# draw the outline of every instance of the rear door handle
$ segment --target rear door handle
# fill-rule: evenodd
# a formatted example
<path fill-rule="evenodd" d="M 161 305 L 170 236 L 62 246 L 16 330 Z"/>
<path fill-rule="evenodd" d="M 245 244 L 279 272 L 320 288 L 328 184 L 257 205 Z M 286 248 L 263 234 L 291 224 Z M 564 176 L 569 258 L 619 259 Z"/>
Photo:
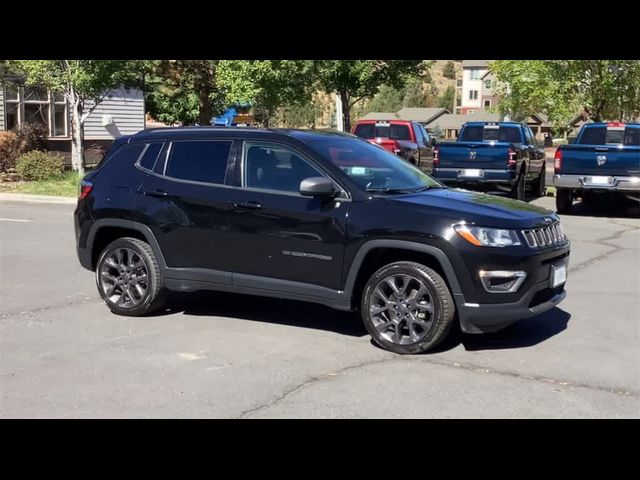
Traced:
<path fill-rule="evenodd" d="M 251 201 L 246 201 L 244 202 L 238 202 L 234 203 L 234 207 L 240 209 L 252 209 L 254 210 L 262 208 L 262 206 L 259 202 Z"/>
<path fill-rule="evenodd" d="M 143 192 L 144 195 L 154 197 L 160 197 L 162 198 L 167 197 L 170 195 L 168 193 L 162 190 L 155 190 L 153 191 L 147 191 Z"/>

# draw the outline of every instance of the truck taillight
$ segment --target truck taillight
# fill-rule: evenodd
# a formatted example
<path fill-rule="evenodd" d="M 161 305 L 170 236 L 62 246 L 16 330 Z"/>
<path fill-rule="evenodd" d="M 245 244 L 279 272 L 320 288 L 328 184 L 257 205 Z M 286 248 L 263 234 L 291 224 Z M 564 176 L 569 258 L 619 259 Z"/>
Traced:
<path fill-rule="evenodd" d="M 81 200 L 87 197 L 90 192 L 92 191 L 93 187 L 93 186 L 92 182 L 85 180 L 83 180 L 80 185 L 80 189 L 79 198 Z"/>
<path fill-rule="evenodd" d="M 554 160 L 554 171 L 555 173 L 559 173 L 562 167 L 562 150 L 558 149 L 555 153 Z"/>
<path fill-rule="evenodd" d="M 439 148 L 437 147 L 436 146 L 433 150 L 433 162 L 432 166 L 434 167 L 438 167 L 439 165 Z"/>
<path fill-rule="evenodd" d="M 517 153 L 513 148 L 509 148 L 508 153 L 508 165 L 511 169 L 515 167 L 517 163 L 517 158 L 516 160 Z"/>

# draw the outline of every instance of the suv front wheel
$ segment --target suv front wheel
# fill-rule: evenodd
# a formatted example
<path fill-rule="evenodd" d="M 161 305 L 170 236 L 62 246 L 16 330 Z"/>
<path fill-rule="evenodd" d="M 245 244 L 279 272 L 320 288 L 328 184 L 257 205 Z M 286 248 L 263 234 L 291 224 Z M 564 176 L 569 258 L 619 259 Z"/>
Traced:
<path fill-rule="evenodd" d="M 443 278 L 435 271 L 419 263 L 405 261 L 401 261 L 384 266 L 373 274 L 365 286 L 361 302 L 361 313 L 365 326 L 376 343 L 387 350 L 401 354 L 413 354 L 426 352 L 441 342 L 447 335 L 453 322 L 455 308 L 451 294 Z"/>
<path fill-rule="evenodd" d="M 96 280 L 99 293 L 111 311 L 119 315 L 134 316 L 140 316 L 157 310 L 164 304 L 165 296 L 162 276 L 159 265 L 151 247 L 145 242 L 136 238 L 124 237 L 111 242 L 102 252 L 97 263 L 96 272 Z"/>

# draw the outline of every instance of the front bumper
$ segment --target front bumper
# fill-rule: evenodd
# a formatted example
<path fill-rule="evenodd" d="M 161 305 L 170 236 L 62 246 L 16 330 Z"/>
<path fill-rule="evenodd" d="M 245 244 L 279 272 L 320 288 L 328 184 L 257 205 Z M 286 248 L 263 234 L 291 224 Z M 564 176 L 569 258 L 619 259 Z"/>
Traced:
<path fill-rule="evenodd" d="M 540 282 L 535 288 L 531 289 L 516 302 L 511 303 L 479 304 L 466 303 L 462 305 L 459 317 L 462 331 L 466 333 L 485 333 L 498 331 L 520 320 L 534 316 L 552 309 L 562 301 L 566 296 L 564 284 L 554 289 L 550 287 L 548 282 Z"/>
<path fill-rule="evenodd" d="M 445 183 L 464 184 L 478 184 L 493 183 L 510 185 L 515 182 L 515 171 L 506 169 L 479 169 L 480 176 L 466 176 L 465 174 L 468 169 L 460 168 L 434 168 L 431 176 Z"/>
<path fill-rule="evenodd" d="M 554 187 L 560 188 L 579 189 L 579 190 L 592 189 L 612 191 L 640 191 L 640 177 L 624 176 L 609 176 L 611 180 L 609 184 L 594 184 L 590 179 L 593 177 L 589 175 L 579 175 L 557 174 L 553 178 Z"/>

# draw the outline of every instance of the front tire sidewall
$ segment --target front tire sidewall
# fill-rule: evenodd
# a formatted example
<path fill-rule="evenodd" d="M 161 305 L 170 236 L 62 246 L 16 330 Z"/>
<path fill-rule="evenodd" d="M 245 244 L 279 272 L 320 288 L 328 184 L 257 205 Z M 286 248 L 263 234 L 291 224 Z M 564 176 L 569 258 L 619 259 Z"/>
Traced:
<path fill-rule="evenodd" d="M 451 309 L 445 309 L 442 298 L 429 275 L 422 270 L 400 262 L 383 267 L 371 276 L 364 289 L 361 301 L 361 315 L 366 328 L 375 343 L 389 351 L 400 354 L 413 354 L 426 352 L 436 346 L 444 338 L 443 329 L 448 333 L 453 316 Z M 414 344 L 399 345 L 385 339 L 376 329 L 370 317 L 369 312 L 371 300 L 371 294 L 379 281 L 388 276 L 402 273 L 418 277 L 423 280 L 434 305 L 434 320 L 430 330 L 426 336 Z M 432 270 L 427 269 L 432 274 L 436 274 Z"/>
<path fill-rule="evenodd" d="M 112 312 L 119 315 L 130 316 L 138 316 L 142 315 L 148 311 L 151 304 L 157 296 L 153 293 L 157 290 L 157 284 L 159 280 L 154 273 L 152 266 L 154 261 L 148 254 L 135 243 L 125 239 L 118 239 L 109 244 L 104 250 L 100 256 L 96 266 L 96 283 L 98 290 L 100 296 Z M 100 273 L 103 263 L 109 253 L 118 248 L 127 248 L 136 252 L 143 260 L 147 271 L 148 285 L 144 299 L 139 304 L 132 308 L 125 308 L 115 305 L 108 300 L 105 295 L 101 284 Z"/>

